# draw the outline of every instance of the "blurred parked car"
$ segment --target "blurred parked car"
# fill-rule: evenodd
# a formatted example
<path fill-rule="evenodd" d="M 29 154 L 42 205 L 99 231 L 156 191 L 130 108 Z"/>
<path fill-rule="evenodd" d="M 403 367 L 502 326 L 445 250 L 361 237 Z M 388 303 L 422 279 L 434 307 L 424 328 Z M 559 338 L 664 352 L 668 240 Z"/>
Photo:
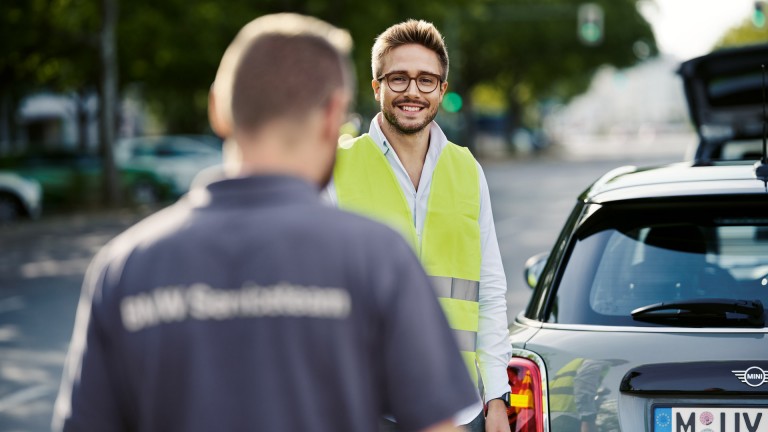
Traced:
<path fill-rule="evenodd" d="M 213 136 L 203 135 L 168 135 L 164 136 L 147 136 L 123 139 L 118 142 L 115 154 L 116 163 L 123 169 L 136 169 L 145 170 L 153 173 L 157 176 L 166 179 L 172 186 L 172 192 L 174 196 L 179 196 L 187 192 L 195 176 L 204 169 L 222 163 L 222 147 L 221 140 Z"/>
<path fill-rule="evenodd" d="M 681 68 L 692 116 L 701 140 L 692 161 L 652 168 L 621 167 L 608 173 L 591 185 L 580 197 L 551 251 L 534 256 L 526 264 L 525 279 L 535 289 L 526 310 L 517 316 L 510 328 L 513 356 L 508 368 L 511 408 L 507 411 L 514 431 L 735 432 L 768 430 L 768 329 L 764 307 L 768 300 L 768 168 L 759 164 L 763 126 L 760 57 L 768 60 L 768 49 L 764 46 L 718 52 L 684 63 Z"/>
<path fill-rule="evenodd" d="M 34 180 L 24 178 L 14 173 L 0 171 L 0 224 L 11 222 L 24 218 L 34 219 L 40 216 L 42 205 L 42 190 L 40 184 Z"/>
<path fill-rule="evenodd" d="M 755 45 L 721 50 L 682 63 L 678 73 L 683 77 L 685 91 L 691 117 L 698 135 L 699 140 L 692 154 L 692 159 L 704 163 L 716 163 L 720 161 L 755 160 L 759 158 L 761 151 L 763 131 L 762 91 L 763 73 L 762 65 L 768 66 L 768 44 Z"/>
<path fill-rule="evenodd" d="M 86 155 L 63 151 L 18 156 L 3 159 L 0 163 L 2 168 L 27 178 L 33 179 L 40 183 L 46 209 L 66 210 L 99 206 L 102 201 L 103 191 L 103 164 L 101 158 L 95 155 Z M 124 201 L 128 203 L 137 204 L 154 204 L 172 199 L 172 185 L 167 179 L 157 176 L 154 172 L 136 167 L 118 169 Z"/>

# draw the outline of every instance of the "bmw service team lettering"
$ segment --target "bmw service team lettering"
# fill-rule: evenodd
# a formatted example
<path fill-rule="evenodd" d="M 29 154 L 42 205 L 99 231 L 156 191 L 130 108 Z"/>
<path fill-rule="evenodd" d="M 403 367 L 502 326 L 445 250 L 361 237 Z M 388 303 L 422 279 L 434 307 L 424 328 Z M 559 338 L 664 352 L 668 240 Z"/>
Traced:
<path fill-rule="evenodd" d="M 122 300 L 120 306 L 123 325 L 129 331 L 137 331 L 164 323 L 178 322 L 189 319 L 202 320 L 219 320 L 254 317 L 272 317 L 279 316 L 336 319 L 342 319 L 348 317 L 351 307 L 351 302 L 348 291 L 338 288 L 304 287 L 285 283 L 264 287 L 249 283 L 240 289 L 227 290 L 214 288 L 206 284 L 199 283 L 188 286 L 174 286 L 157 288 L 149 292 L 127 297 Z"/>

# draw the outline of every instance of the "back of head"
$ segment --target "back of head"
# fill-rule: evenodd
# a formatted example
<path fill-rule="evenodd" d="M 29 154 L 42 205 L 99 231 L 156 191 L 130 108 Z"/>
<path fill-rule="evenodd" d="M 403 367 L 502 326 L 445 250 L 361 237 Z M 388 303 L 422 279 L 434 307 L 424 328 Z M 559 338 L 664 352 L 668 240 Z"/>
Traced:
<path fill-rule="evenodd" d="M 374 80 L 378 79 L 383 73 L 383 59 L 391 50 L 404 45 L 413 44 L 421 45 L 435 52 L 441 64 L 443 81 L 447 80 L 449 66 L 449 62 L 447 50 L 443 37 L 433 24 L 422 20 L 415 20 L 411 19 L 401 23 L 393 25 L 387 29 L 377 37 L 372 50 L 372 72 Z"/>
<path fill-rule="evenodd" d="M 212 90 L 216 99 L 217 116 L 236 130 L 252 132 L 271 120 L 284 118 L 299 119 L 325 103 L 333 92 L 340 89 L 349 90 L 353 84 L 349 56 L 352 44 L 348 33 L 316 18 L 294 14 L 285 13 L 263 16 L 252 21 L 242 28 L 223 56 Z"/>

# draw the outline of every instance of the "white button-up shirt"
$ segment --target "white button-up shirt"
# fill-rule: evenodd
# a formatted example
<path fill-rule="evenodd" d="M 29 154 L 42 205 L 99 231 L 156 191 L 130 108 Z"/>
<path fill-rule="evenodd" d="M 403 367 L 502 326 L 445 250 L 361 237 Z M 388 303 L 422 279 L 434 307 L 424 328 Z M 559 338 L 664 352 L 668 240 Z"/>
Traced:
<path fill-rule="evenodd" d="M 509 391 L 506 367 L 511 356 L 506 309 L 506 279 L 498 245 L 487 183 L 483 170 L 478 163 L 480 190 L 480 207 L 479 222 L 482 254 L 479 287 L 479 326 L 477 344 L 477 356 L 484 387 L 486 400 L 497 398 Z M 408 203 L 419 240 L 423 231 L 432 178 L 439 156 L 448 142 L 447 138 L 435 121 L 430 124 L 430 141 L 420 179 L 418 188 L 414 187 L 412 182 L 396 153 L 387 141 L 379 125 L 380 114 L 371 121 L 369 134 L 389 161 Z M 466 424 L 475 418 L 482 407 L 481 401 L 460 412 L 456 417 L 456 424 Z M 327 188 L 328 197 L 332 203 L 337 204 L 335 188 L 332 181 Z"/>

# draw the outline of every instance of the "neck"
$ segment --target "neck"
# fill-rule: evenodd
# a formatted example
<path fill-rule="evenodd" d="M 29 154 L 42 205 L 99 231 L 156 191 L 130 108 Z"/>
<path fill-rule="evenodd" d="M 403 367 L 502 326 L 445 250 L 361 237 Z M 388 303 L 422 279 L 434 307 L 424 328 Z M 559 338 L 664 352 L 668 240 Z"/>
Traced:
<path fill-rule="evenodd" d="M 429 125 L 417 132 L 412 134 L 405 134 L 395 129 L 381 114 L 377 117 L 381 129 L 388 142 L 389 142 L 406 171 L 415 189 L 418 189 L 419 184 L 427 152 L 429 148 L 430 131 Z"/>
<path fill-rule="evenodd" d="M 266 128 L 256 133 L 236 133 L 234 139 L 226 143 L 223 164 L 225 174 L 230 177 L 237 177 L 274 174 L 298 177 L 313 183 L 318 183 L 318 174 L 314 168 L 318 164 L 311 161 L 321 159 L 320 155 L 313 154 L 312 150 L 316 147 L 303 140 L 291 131 L 283 128 Z"/>
<path fill-rule="evenodd" d="M 394 128 L 380 113 L 377 117 L 381 131 L 397 154 L 404 166 L 408 169 L 407 166 L 417 164 L 419 165 L 419 171 L 424 162 L 429 146 L 430 132 L 429 124 L 423 129 L 412 134 L 405 134 Z"/>

